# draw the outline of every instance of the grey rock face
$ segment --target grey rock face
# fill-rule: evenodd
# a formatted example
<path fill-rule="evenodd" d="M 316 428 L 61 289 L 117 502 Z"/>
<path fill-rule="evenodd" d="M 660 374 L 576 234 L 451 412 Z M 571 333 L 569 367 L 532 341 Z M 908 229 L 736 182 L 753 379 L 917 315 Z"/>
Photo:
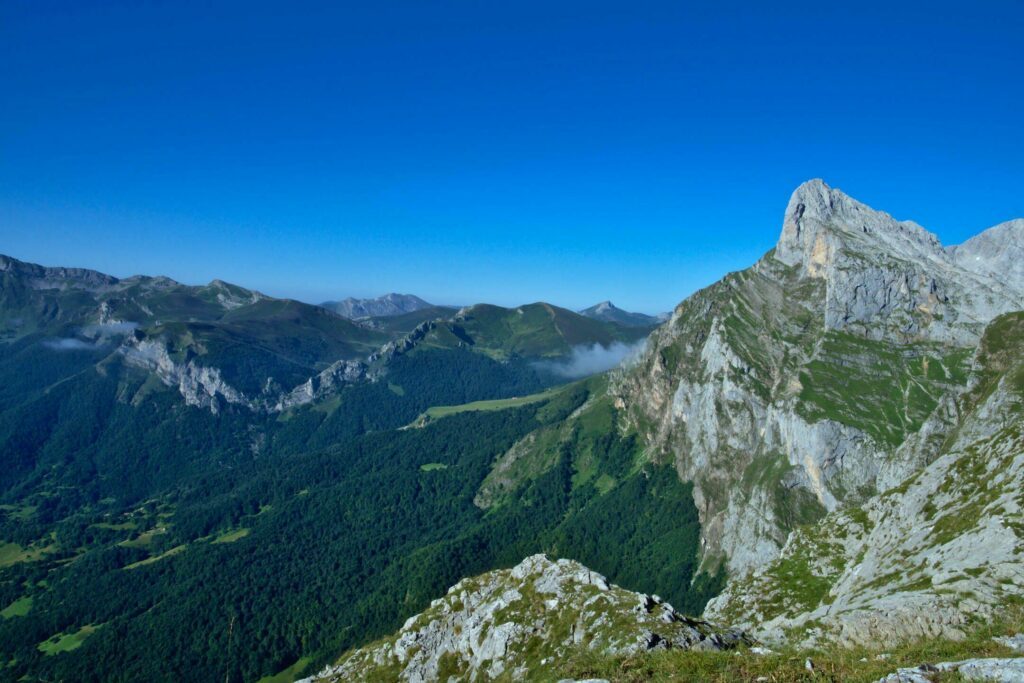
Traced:
<path fill-rule="evenodd" d="M 222 403 L 240 405 L 253 410 L 257 409 L 257 404 L 222 379 L 219 369 L 201 365 L 192 360 L 180 363 L 171 357 L 165 344 L 156 340 L 130 338 L 120 349 L 127 363 L 152 372 L 168 386 L 177 387 L 186 404 L 202 408 L 207 408 L 215 414 L 219 412 Z"/>
<path fill-rule="evenodd" d="M 300 385 L 279 397 L 272 410 L 278 412 L 294 407 L 311 403 L 331 395 L 346 385 L 367 381 L 376 381 L 385 374 L 387 362 L 413 349 L 437 324 L 433 322 L 423 322 L 411 332 L 400 339 L 389 342 L 363 360 L 346 360 L 338 361 Z"/>
<path fill-rule="evenodd" d="M 941 258 L 943 250 L 937 238 L 915 223 L 908 221 L 897 221 L 888 214 L 871 208 L 838 190 L 831 188 L 818 178 L 804 183 L 794 191 L 787 206 L 781 235 L 776 248 L 776 258 L 788 265 L 801 267 L 808 275 L 819 276 L 832 266 L 836 252 L 845 248 L 851 243 L 873 250 L 882 250 L 921 262 Z"/>
<path fill-rule="evenodd" d="M 1024 634 L 1019 634 L 1019 633 L 1012 636 L 998 637 L 994 637 L 993 640 L 999 644 L 1019 652 L 1024 652 Z"/>
<path fill-rule="evenodd" d="M 937 237 L 911 221 L 898 221 L 855 200 L 815 179 L 800 186 L 790 199 L 775 256 L 785 264 L 799 268 L 804 276 L 820 278 L 826 281 L 825 324 L 828 329 L 851 329 L 872 338 L 921 337 L 936 341 L 968 343 L 975 341 L 984 324 L 999 314 L 1024 307 L 1024 266 L 1019 265 L 1024 222 L 1017 220 L 993 227 L 958 247 L 944 250 Z"/>
<path fill-rule="evenodd" d="M 432 322 L 425 322 L 416 327 L 411 333 L 398 340 L 387 343 L 363 360 L 339 360 L 294 388 L 284 390 L 269 378 L 260 396 L 247 395 L 224 380 L 219 369 L 203 365 L 194 359 L 183 360 L 172 357 L 165 343 L 159 339 L 129 337 L 118 350 L 129 364 L 154 373 L 166 385 L 178 389 L 186 404 L 208 409 L 216 415 L 224 404 L 241 406 L 256 412 L 273 413 L 312 403 L 334 394 L 346 385 L 379 380 L 386 372 L 387 362 L 413 349 L 437 324 Z"/>
<path fill-rule="evenodd" d="M 1013 284 L 1024 282 L 1024 219 L 1016 219 L 993 227 L 957 246 L 951 247 L 947 250 L 948 254 L 959 267 L 977 274 Z"/>
<path fill-rule="evenodd" d="M 278 398 L 272 409 L 276 412 L 282 412 L 291 408 L 315 402 L 340 390 L 343 386 L 356 383 L 370 379 L 375 376 L 368 365 L 362 361 L 341 360 L 334 363 L 329 367 Z"/>
<path fill-rule="evenodd" d="M 421 614 L 410 618 L 395 636 L 353 652 L 307 681 L 337 681 L 360 680 L 385 675 L 403 681 L 438 681 L 454 675 L 461 680 L 488 680 L 505 675 L 517 680 L 547 678 L 573 649 L 582 647 L 610 654 L 628 654 L 668 648 L 727 649 L 747 640 L 742 633 L 716 630 L 704 622 L 687 618 L 655 596 L 637 594 L 609 584 L 604 577 L 571 560 L 552 560 L 536 554 L 510 570 L 499 570 L 459 582 Z"/>

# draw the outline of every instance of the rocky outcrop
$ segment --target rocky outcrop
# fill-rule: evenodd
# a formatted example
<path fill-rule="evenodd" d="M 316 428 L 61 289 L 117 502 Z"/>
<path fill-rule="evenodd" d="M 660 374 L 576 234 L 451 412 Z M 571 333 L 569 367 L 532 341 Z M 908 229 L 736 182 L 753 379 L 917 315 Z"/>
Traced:
<path fill-rule="evenodd" d="M 224 380 L 218 368 L 202 364 L 200 359 L 190 354 L 173 354 L 164 340 L 160 338 L 130 337 L 118 350 L 129 365 L 151 372 L 159 378 L 166 386 L 176 388 L 187 405 L 208 409 L 216 415 L 225 405 L 233 405 L 264 413 L 282 412 L 295 407 L 312 403 L 334 394 L 347 385 L 376 379 L 384 371 L 380 366 L 372 367 L 365 361 L 340 360 L 291 390 L 284 390 L 268 376 L 261 395 L 247 395 Z"/>
<path fill-rule="evenodd" d="M 344 386 L 366 380 L 371 377 L 369 366 L 363 361 L 342 360 L 334 363 L 326 369 L 286 393 L 282 394 L 273 405 L 272 411 L 282 412 L 291 408 L 312 403 L 336 393 Z"/>
<path fill-rule="evenodd" d="M 715 629 L 708 623 L 683 616 L 658 597 L 635 593 L 608 583 L 604 577 L 571 560 L 549 560 L 545 555 L 534 555 L 512 569 L 495 571 L 459 582 L 421 614 L 411 617 L 397 634 L 343 656 L 339 662 L 305 681 L 398 680 L 421 682 L 447 680 L 452 676 L 468 681 L 489 680 L 505 675 L 511 680 L 556 679 L 555 673 L 568 655 L 580 648 L 610 655 L 625 655 L 670 648 L 722 650 L 750 641 L 740 632 Z"/>
<path fill-rule="evenodd" d="M 162 340 L 132 337 L 119 349 L 128 364 L 152 372 L 167 386 L 176 387 L 187 405 L 208 409 L 216 415 L 225 404 L 239 405 L 254 411 L 260 408 L 259 404 L 224 381 L 218 368 L 201 365 L 193 358 L 179 360 L 174 358 Z"/>
<path fill-rule="evenodd" d="M 167 386 L 177 388 L 186 404 L 211 410 L 215 415 L 224 405 L 235 405 L 259 412 L 280 412 L 319 401 L 335 394 L 347 385 L 377 380 L 387 372 L 387 363 L 414 348 L 437 324 L 433 322 L 425 322 L 400 339 L 385 344 L 362 360 L 343 360 L 337 361 L 299 385 L 287 390 L 281 387 L 269 376 L 260 395 L 247 395 L 224 380 L 219 369 L 202 363 L 201 358 L 191 353 L 172 352 L 167 342 L 161 336 L 147 337 L 143 334 L 130 335 L 118 350 L 129 365 L 152 372 Z"/>
<path fill-rule="evenodd" d="M 228 311 L 257 303 L 267 297 L 256 291 L 248 290 L 215 278 L 207 287 L 207 291 L 213 294 L 218 304 Z"/>
<path fill-rule="evenodd" d="M 945 250 L 935 236 L 911 221 L 897 221 L 816 180 L 798 187 L 789 203 L 775 257 L 787 265 L 799 268 L 802 276 L 826 281 L 825 326 L 829 329 L 850 329 L 866 336 L 881 339 L 919 339 L 966 344 L 975 342 L 985 323 L 1001 313 L 1020 309 L 1024 300 L 1024 267 L 1010 266 L 1020 254 L 1021 221 L 1013 221 L 989 229 L 960 246 Z"/>
<path fill-rule="evenodd" d="M 295 407 L 315 402 L 336 393 L 345 385 L 366 381 L 374 381 L 385 375 L 388 362 L 414 349 L 430 331 L 436 328 L 437 322 L 429 321 L 420 324 L 408 334 L 397 340 L 389 342 L 363 360 L 346 360 L 338 361 L 281 397 L 273 407 L 274 411 L 280 412 Z"/>
<path fill-rule="evenodd" d="M 977 658 L 960 661 L 926 664 L 915 667 L 901 668 L 892 674 L 879 679 L 878 683 L 933 683 L 938 680 L 947 680 L 949 675 L 957 676 L 957 680 L 976 681 L 987 681 L 997 683 L 1024 683 L 1024 658 Z"/>

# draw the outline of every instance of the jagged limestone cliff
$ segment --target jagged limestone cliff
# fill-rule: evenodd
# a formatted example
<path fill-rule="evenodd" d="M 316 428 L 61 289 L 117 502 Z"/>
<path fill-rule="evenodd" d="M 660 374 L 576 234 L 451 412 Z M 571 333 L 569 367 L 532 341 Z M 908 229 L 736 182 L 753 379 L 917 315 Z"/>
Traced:
<path fill-rule="evenodd" d="M 553 680 L 567 656 L 580 648 L 609 655 L 637 654 L 660 649 L 724 650 L 750 641 L 740 632 L 716 629 L 708 623 L 683 616 L 658 597 L 635 593 L 608 583 L 604 577 L 571 560 L 550 560 L 543 555 L 534 555 L 512 569 L 495 571 L 459 582 L 421 614 L 411 617 L 397 634 L 343 656 L 339 662 L 305 681 L 445 681 L 449 680 L 484 681 Z"/>
<path fill-rule="evenodd" d="M 935 457 L 931 437 L 952 425 L 951 402 L 966 385 L 971 355 L 987 323 L 999 314 L 1024 308 L 1024 280 L 1006 262 L 1004 245 L 1018 245 L 1020 221 L 1000 225 L 957 248 L 945 250 L 936 237 L 914 223 L 895 220 L 816 180 L 798 187 L 788 204 L 778 245 L 750 269 L 732 274 L 681 302 L 665 325 L 655 331 L 638 365 L 617 375 L 610 390 L 625 417 L 625 428 L 641 431 L 655 456 L 674 461 L 681 478 L 695 482 L 695 498 L 702 517 L 705 565 L 727 562 L 731 575 L 742 575 L 775 558 L 792 528 L 815 521 L 844 504 L 858 504 L 905 478 Z"/>
<path fill-rule="evenodd" d="M 759 636 L 776 641 L 788 636 L 807 641 L 871 644 L 923 637 L 956 637 L 975 622 L 1008 605 L 1024 601 L 1024 323 L 1024 312 L 1000 316 L 987 328 L 974 362 L 969 389 L 954 401 L 955 425 L 936 428 L 938 446 L 929 464 L 896 486 L 862 505 L 837 510 L 816 525 L 801 529 L 791 535 L 780 557 L 748 576 L 735 577 L 724 594 L 710 602 L 705 614 L 753 629 Z"/>

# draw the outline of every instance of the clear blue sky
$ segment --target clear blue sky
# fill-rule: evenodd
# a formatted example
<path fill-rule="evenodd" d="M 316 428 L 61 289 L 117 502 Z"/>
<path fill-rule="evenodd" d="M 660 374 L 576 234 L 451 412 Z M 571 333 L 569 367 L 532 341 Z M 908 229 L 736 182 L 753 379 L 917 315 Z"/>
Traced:
<path fill-rule="evenodd" d="M 117 275 L 163 274 L 194 284 L 217 277 L 275 294 L 310 300 L 401 291 L 448 303 L 549 301 L 578 308 L 609 297 L 623 307 L 651 312 L 668 309 L 696 288 L 749 264 L 775 243 L 788 194 L 802 181 L 815 176 L 901 218 L 913 218 L 953 244 L 988 226 L 1024 213 L 1024 2 L 839 3 L 617 2 L 365 2 L 306 3 L 68 2 L 1 0 L 0 19 L 0 252 L 43 264 L 91 267 Z"/>

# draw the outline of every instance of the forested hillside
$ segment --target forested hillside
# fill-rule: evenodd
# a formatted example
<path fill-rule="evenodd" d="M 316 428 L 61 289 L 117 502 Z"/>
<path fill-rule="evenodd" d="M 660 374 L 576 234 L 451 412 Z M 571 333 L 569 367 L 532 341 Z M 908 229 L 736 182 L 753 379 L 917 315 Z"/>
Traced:
<path fill-rule="evenodd" d="M 63 473 L 7 507 L 1 532 L 21 555 L 5 563 L 2 603 L 29 606 L 24 615 L 2 621 L 0 639 L 13 671 L 76 680 L 221 680 L 252 680 L 288 667 L 302 656 L 320 661 L 391 630 L 461 576 L 512 563 L 541 549 L 584 559 L 619 582 L 670 597 L 678 605 L 698 612 L 717 584 L 692 585 L 699 529 L 690 491 L 669 468 L 640 464 L 637 444 L 582 431 L 560 450 L 558 465 L 488 513 L 472 503 L 495 458 L 532 430 L 560 421 L 587 401 L 596 386 L 591 382 L 569 386 L 547 401 L 509 410 L 455 414 L 418 429 L 361 432 L 351 422 L 324 445 L 297 446 L 321 440 L 330 416 L 319 420 L 313 409 L 265 427 L 266 445 L 258 457 L 216 448 L 217 440 L 250 428 L 225 413 L 215 418 L 191 406 L 183 409 L 195 422 L 180 425 L 194 440 L 211 439 L 190 461 L 167 449 L 134 467 L 123 460 L 108 464 L 126 477 L 78 469 L 72 459 L 55 468 Z M 621 477 L 622 484 L 603 493 L 593 483 L 573 484 L 582 454 L 606 457 L 598 473 Z M 341 404 L 334 412 L 353 416 L 359 404 Z M 145 426 L 136 434 L 118 432 L 119 440 L 144 438 Z M 398 399 L 393 424 L 407 418 Z"/>

